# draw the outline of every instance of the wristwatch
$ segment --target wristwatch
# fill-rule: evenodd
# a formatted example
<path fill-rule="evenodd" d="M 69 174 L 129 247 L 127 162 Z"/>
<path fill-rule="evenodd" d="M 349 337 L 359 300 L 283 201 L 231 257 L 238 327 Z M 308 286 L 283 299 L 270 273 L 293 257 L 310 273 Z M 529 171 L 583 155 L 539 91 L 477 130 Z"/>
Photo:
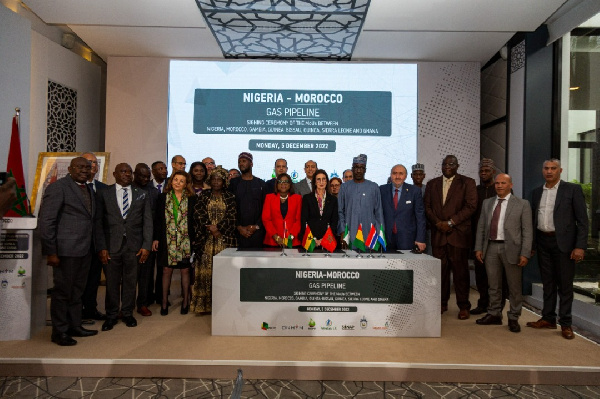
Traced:
<path fill-rule="evenodd" d="M 453 227 L 453 224 L 451 220 L 448 220 L 447 222 L 449 227 L 453 228 L 451 227 Z"/>

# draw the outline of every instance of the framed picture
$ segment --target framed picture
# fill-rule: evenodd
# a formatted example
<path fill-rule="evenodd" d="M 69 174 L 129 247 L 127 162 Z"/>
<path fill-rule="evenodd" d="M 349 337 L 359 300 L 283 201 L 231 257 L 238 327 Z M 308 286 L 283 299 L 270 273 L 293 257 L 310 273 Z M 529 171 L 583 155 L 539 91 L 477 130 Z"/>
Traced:
<path fill-rule="evenodd" d="M 52 183 L 68 174 L 68 168 L 72 159 L 84 153 L 82 152 L 39 152 L 34 183 L 31 198 L 31 206 L 33 214 L 37 217 L 45 188 Z M 106 182 L 109 163 L 110 153 L 106 152 L 94 152 L 98 160 L 98 172 L 94 178 L 102 182 Z"/>

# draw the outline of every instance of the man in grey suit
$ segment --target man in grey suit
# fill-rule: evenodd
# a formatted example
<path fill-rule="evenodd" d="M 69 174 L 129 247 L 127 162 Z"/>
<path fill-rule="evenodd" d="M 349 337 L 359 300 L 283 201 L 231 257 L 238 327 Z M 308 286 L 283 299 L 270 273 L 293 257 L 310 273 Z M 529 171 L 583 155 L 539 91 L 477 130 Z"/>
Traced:
<path fill-rule="evenodd" d="M 533 236 L 533 231 L 531 219 L 531 209 L 528 201 L 518 198 L 510 193 L 513 186 L 511 177 L 507 174 L 498 174 L 495 179 L 495 189 L 497 196 L 483 200 L 481 212 L 477 227 L 475 249 L 475 255 L 478 261 L 485 264 L 489 287 L 489 303 L 486 315 L 475 322 L 480 325 L 502 325 L 502 296 L 503 272 L 505 272 L 509 290 L 510 309 L 507 314 L 508 318 L 508 327 L 511 332 L 517 333 L 521 330 L 518 321 L 522 307 L 522 268 L 526 266 L 531 255 Z"/>
<path fill-rule="evenodd" d="M 317 169 L 317 163 L 309 159 L 305 164 L 304 170 L 306 175 L 306 178 L 300 181 L 294 185 L 294 192 L 299 195 L 303 196 L 312 192 L 312 179 Z"/>
<path fill-rule="evenodd" d="M 113 175 L 117 183 L 110 186 L 97 194 L 98 210 L 95 223 L 96 229 L 96 245 L 101 261 L 106 267 L 106 312 L 107 318 L 102 327 L 103 331 L 111 330 L 116 323 L 120 304 L 124 322 L 129 327 L 137 327 L 137 322 L 132 314 L 135 304 L 138 262 L 144 265 L 151 249 L 153 229 L 153 223 L 150 197 L 143 189 L 131 186 L 132 180 L 132 169 L 127 163 L 121 163 L 116 166 Z"/>
<path fill-rule="evenodd" d="M 559 304 L 558 321 L 561 326 L 562 336 L 566 339 L 573 339 L 572 322 L 573 283 L 575 271 L 575 264 L 583 260 L 587 246 L 588 222 L 586 204 L 581 186 L 566 182 L 560 179 L 562 171 L 560 160 L 551 158 L 543 163 L 543 173 L 546 183 L 542 186 L 535 189 L 532 194 L 533 218 L 535 236 L 534 247 L 537 251 L 540 270 L 543 287 L 543 301 L 542 318 L 535 322 L 528 322 L 526 326 L 538 329 L 556 329 L 556 313 L 557 293 L 560 300 Z"/>
<path fill-rule="evenodd" d="M 96 209 L 94 193 L 86 184 L 91 170 L 91 163 L 82 156 L 72 159 L 68 170 L 70 174 L 48 186 L 44 193 L 39 215 L 39 225 L 43 254 L 47 256 L 47 264 L 53 267 L 53 286 L 51 301 L 52 341 L 61 346 L 71 346 L 77 343 L 72 336 L 83 337 L 97 334 L 97 330 L 88 330 L 81 326 L 81 318 L 82 306 L 81 299 L 86 283 L 92 257 L 93 238 L 90 233 L 93 229 L 93 222 Z"/>

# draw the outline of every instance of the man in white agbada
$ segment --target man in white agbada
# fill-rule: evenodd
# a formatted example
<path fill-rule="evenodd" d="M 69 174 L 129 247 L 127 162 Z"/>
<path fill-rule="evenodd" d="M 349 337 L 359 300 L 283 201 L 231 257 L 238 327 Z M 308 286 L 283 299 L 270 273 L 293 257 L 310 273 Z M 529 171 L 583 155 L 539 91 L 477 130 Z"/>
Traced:
<path fill-rule="evenodd" d="M 338 197 L 338 211 L 339 215 L 338 232 L 343 236 L 347 224 L 348 227 L 350 243 L 354 240 L 360 224 L 362 224 L 363 237 L 366 241 L 372 223 L 378 233 L 383 222 L 383 213 L 379 186 L 375 183 L 365 178 L 367 158 L 366 154 L 361 154 L 354 158 L 352 166 L 353 179 L 342 184 Z M 342 248 L 346 248 L 346 242 L 342 240 Z"/>

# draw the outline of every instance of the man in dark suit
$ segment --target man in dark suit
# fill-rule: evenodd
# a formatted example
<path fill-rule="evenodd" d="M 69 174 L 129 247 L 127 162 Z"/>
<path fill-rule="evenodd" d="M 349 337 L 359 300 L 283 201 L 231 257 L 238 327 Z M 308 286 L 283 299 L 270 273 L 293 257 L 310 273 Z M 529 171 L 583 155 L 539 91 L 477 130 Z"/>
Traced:
<path fill-rule="evenodd" d="M 477 207 L 477 200 L 476 185 L 474 179 L 456 173 L 459 166 L 457 159 L 454 155 L 447 155 L 442 162 L 442 176 L 430 180 L 427 184 L 425 192 L 425 211 L 431 227 L 433 256 L 440 259 L 442 275 L 441 312 L 447 311 L 450 294 L 450 273 L 452 273 L 457 303 L 460 310 L 458 316 L 460 320 L 468 319 L 471 306 L 469 299 L 470 282 L 468 266 L 468 260 L 471 244 L 471 216 Z"/>
<path fill-rule="evenodd" d="M 146 263 L 138 263 L 138 293 L 136 302 L 137 308 L 137 313 L 143 316 L 151 316 L 152 312 L 147 307 L 154 302 L 153 290 L 154 286 L 154 267 L 156 259 L 156 252 L 150 252 Z M 141 189 L 147 193 L 150 200 L 151 209 L 153 218 L 159 193 L 151 181 L 151 171 L 149 166 L 144 163 L 138 163 L 135 167 L 132 187 Z"/>
<path fill-rule="evenodd" d="M 299 195 L 304 196 L 304 195 L 312 192 L 312 179 L 317 169 L 317 163 L 309 159 L 305 164 L 304 170 L 306 174 L 306 178 L 300 181 L 294 185 L 294 192 Z"/>
<path fill-rule="evenodd" d="M 91 169 L 91 163 L 86 158 L 78 157 L 72 160 L 68 169 L 69 174 L 48 186 L 44 193 L 39 216 L 39 224 L 43 255 L 47 256 L 47 264 L 53 267 L 53 280 L 54 284 L 51 301 L 52 341 L 61 346 L 71 346 L 77 343 L 72 336 L 83 337 L 97 334 L 97 330 L 88 330 L 81 326 L 81 314 L 82 308 L 81 299 L 86 283 L 92 256 L 92 244 L 93 238 L 91 234 L 96 207 L 93 191 L 86 185 Z"/>
<path fill-rule="evenodd" d="M 558 293 L 559 303 L 558 321 L 561 326 L 562 336 L 566 339 L 573 339 L 572 322 L 573 283 L 575 271 L 575 264 L 583 260 L 587 246 L 588 224 L 586 205 L 582 189 L 579 185 L 566 182 L 560 179 L 562 171 L 560 160 L 551 158 L 543 163 L 544 185 L 535 189 L 532 195 L 534 234 L 535 233 L 534 247 L 538 254 L 538 260 L 543 286 L 543 301 L 542 318 L 535 322 L 528 322 L 526 326 L 538 329 L 546 328 L 556 329 L 556 305 Z"/>
<path fill-rule="evenodd" d="M 420 188 L 416 187 L 405 182 L 407 175 L 407 169 L 402 165 L 398 164 L 393 167 L 390 175 L 391 183 L 380 186 L 381 197 L 383 210 L 385 230 L 386 237 L 388 242 L 387 247 L 387 251 L 404 250 L 409 250 L 417 246 L 420 252 L 424 251 L 426 247 L 425 241 L 426 237 L 426 220 L 423 201 Z"/>
<path fill-rule="evenodd" d="M 513 184 L 509 174 L 498 174 L 495 179 L 495 190 L 497 195 L 483 201 L 476 232 L 475 255 L 478 261 L 485 265 L 489 291 L 489 304 L 486 315 L 475 322 L 480 325 L 502 325 L 503 274 L 505 273 L 509 291 L 510 308 L 508 312 L 508 325 L 511 332 L 518 333 L 521 329 L 518 321 L 522 307 L 522 268 L 526 266 L 531 255 L 533 236 L 531 217 L 531 209 L 528 201 L 518 198 L 511 194 Z"/>
<path fill-rule="evenodd" d="M 288 170 L 287 161 L 281 158 L 276 160 L 274 165 L 275 177 L 267 181 L 266 182 L 266 192 L 267 194 L 274 193 L 277 177 L 278 176 L 283 173 L 287 173 Z"/>
<path fill-rule="evenodd" d="M 83 319 L 102 320 L 106 320 L 106 315 L 98 311 L 97 306 L 97 295 L 102 273 L 102 264 L 94 248 L 92 257 L 90 269 L 85 289 L 82 298 L 82 303 L 83 307 L 82 314 Z M 91 152 L 86 152 L 81 156 L 91 162 L 91 170 L 87 185 L 96 193 L 106 188 L 107 185 L 97 180 L 96 175 L 99 169 L 97 157 Z M 93 235 L 92 231 L 89 235 Z"/>
<path fill-rule="evenodd" d="M 127 163 L 121 163 L 116 166 L 113 175 L 117 183 L 98 193 L 98 210 L 95 221 L 96 233 L 96 247 L 99 251 L 101 262 L 105 265 L 107 281 L 106 292 L 106 308 L 107 318 L 102 327 L 103 331 L 111 330 L 116 323 L 120 304 L 124 322 L 129 327 L 137 327 L 137 322 L 132 314 L 135 303 L 138 262 L 142 264 L 146 262 L 152 244 L 153 224 L 150 197 L 144 190 L 131 186 L 132 180 L 132 169 Z"/>
<path fill-rule="evenodd" d="M 230 180 L 229 191 L 235 195 L 237 210 L 236 226 L 237 232 L 238 248 L 262 248 L 265 233 L 262 218 L 262 209 L 266 194 L 265 182 L 252 174 L 253 162 L 253 157 L 251 153 L 243 152 L 238 155 L 238 166 L 242 174 L 241 176 Z"/>

